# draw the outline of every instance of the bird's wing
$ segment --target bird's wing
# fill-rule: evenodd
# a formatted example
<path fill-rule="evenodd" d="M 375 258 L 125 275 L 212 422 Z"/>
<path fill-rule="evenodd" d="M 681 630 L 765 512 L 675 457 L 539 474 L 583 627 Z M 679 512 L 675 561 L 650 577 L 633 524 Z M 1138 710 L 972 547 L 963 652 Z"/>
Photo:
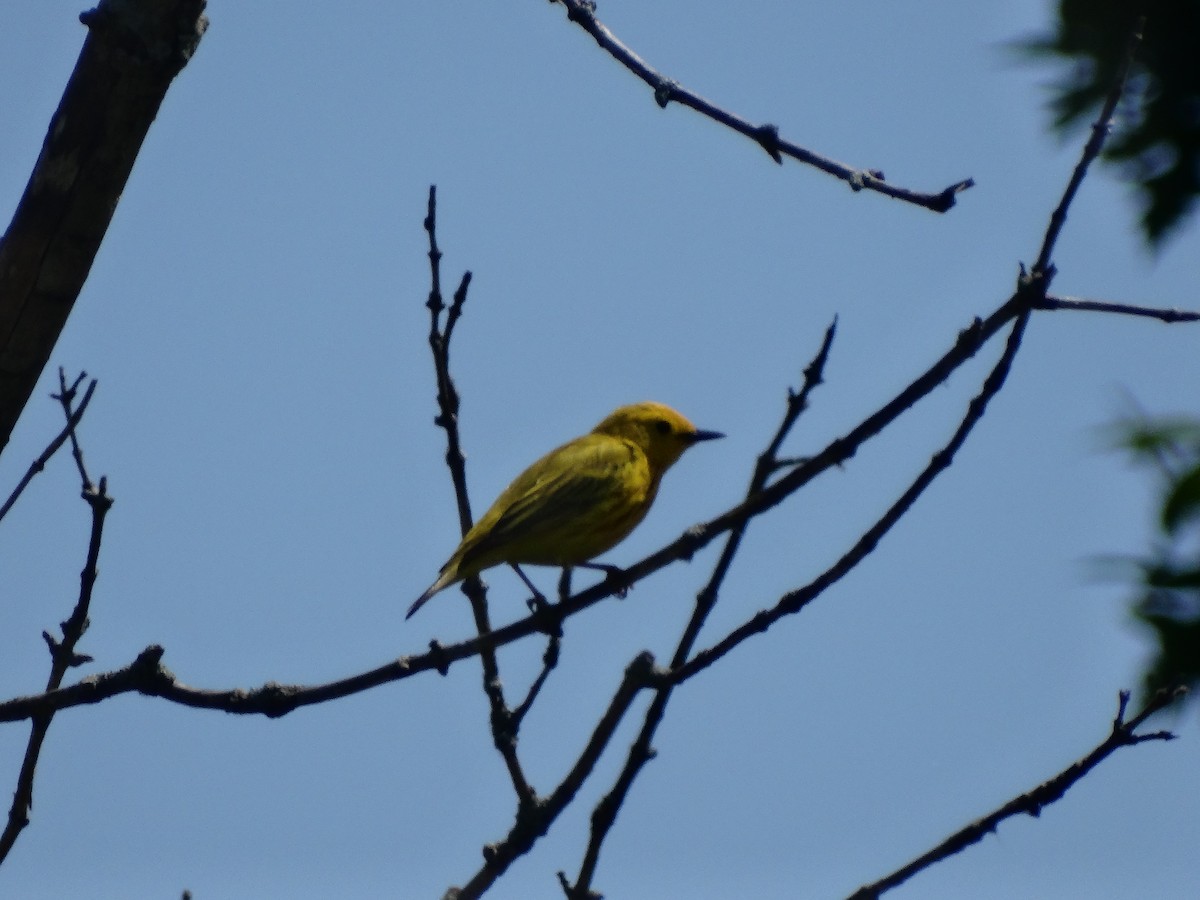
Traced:
<path fill-rule="evenodd" d="M 507 488 L 477 524 L 478 540 L 466 543 L 458 568 L 470 568 L 473 562 L 488 559 L 485 565 L 508 561 L 553 564 L 580 562 L 607 549 L 628 531 L 622 525 L 631 515 L 636 523 L 651 485 L 645 457 L 631 443 L 601 435 L 585 435 L 551 452 L 524 472 Z M 575 530 L 585 530 L 594 536 L 590 542 L 599 546 L 581 556 L 575 542 L 590 543 L 586 535 L 572 536 Z M 611 530 L 614 536 L 610 543 L 602 539 Z M 541 465 L 553 456 L 553 465 Z"/>

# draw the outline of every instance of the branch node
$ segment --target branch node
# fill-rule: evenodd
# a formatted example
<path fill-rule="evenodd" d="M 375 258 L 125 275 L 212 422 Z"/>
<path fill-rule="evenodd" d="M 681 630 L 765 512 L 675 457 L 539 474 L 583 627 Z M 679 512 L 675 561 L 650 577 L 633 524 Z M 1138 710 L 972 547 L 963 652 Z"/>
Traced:
<path fill-rule="evenodd" d="M 595 14 L 597 6 L 595 0 L 579 0 L 581 1 L 573 4 L 567 4 L 568 19 L 573 22 L 578 22 L 589 24 L 595 22 Z"/>
<path fill-rule="evenodd" d="M 960 347 L 967 344 L 977 343 L 983 331 L 984 324 L 982 319 L 976 316 L 970 325 L 960 331 L 957 340 L 957 345 Z"/>
<path fill-rule="evenodd" d="M 540 603 L 537 597 L 531 597 L 528 602 L 528 606 L 532 614 L 536 630 L 551 639 L 551 643 L 547 650 L 548 655 L 555 646 L 555 642 L 563 637 L 563 625 L 564 615 L 560 604 L 553 604 L 546 602 L 543 597 Z"/>
<path fill-rule="evenodd" d="M 1119 698 L 1118 709 L 1114 719 L 1113 730 L 1119 730 L 1125 726 L 1125 717 L 1127 709 L 1131 697 L 1131 693 L 1128 689 L 1119 691 Z"/>
<path fill-rule="evenodd" d="M 625 676 L 629 684 L 654 687 L 663 678 L 663 673 L 656 669 L 656 661 L 654 656 L 650 651 L 642 650 L 628 665 L 625 672 Z"/>
<path fill-rule="evenodd" d="M 161 661 L 165 651 L 162 645 L 153 644 L 146 647 L 135 659 L 130 668 L 142 676 L 149 674 L 160 675 L 164 672 L 161 665 Z"/>
<path fill-rule="evenodd" d="M 93 661 L 93 657 L 85 654 L 78 653 L 71 649 L 51 635 L 48 631 L 43 631 L 42 636 L 48 647 L 53 662 L 68 667 L 77 667 Z M 90 622 L 89 620 L 85 619 L 79 633 L 80 638 Z M 69 623 L 65 622 L 60 624 L 66 634 Z"/>
<path fill-rule="evenodd" d="M 952 185 L 943 190 L 936 198 L 936 204 L 931 207 L 934 211 L 941 212 L 946 212 L 955 205 L 958 194 L 974 186 L 975 182 L 973 178 L 967 178 Z"/>
<path fill-rule="evenodd" d="M 561 888 L 567 900 L 603 900 L 603 895 L 593 890 L 571 885 L 568 880 L 564 872 L 560 870 L 556 873 Z"/>
<path fill-rule="evenodd" d="M 1035 264 L 1031 269 L 1027 269 L 1024 263 L 1020 263 L 1016 291 L 1017 296 L 1025 303 L 1027 308 L 1034 309 L 1044 307 L 1049 286 L 1057 271 L 1053 263 L 1047 263 L 1043 266 Z"/>
<path fill-rule="evenodd" d="M 107 512 L 112 506 L 114 502 L 113 498 L 107 494 L 107 476 L 102 476 L 98 485 L 87 485 L 81 493 L 81 497 L 92 507 L 99 512 Z"/>
<path fill-rule="evenodd" d="M 775 124 L 765 123 L 754 130 L 753 136 L 756 141 L 771 158 L 779 165 L 783 165 L 783 159 L 780 149 L 779 128 Z"/>
<path fill-rule="evenodd" d="M 654 95 L 655 101 L 659 107 L 665 109 L 668 105 L 676 96 L 679 86 L 678 81 L 665 77 L 660 77 L 654 89 Z"/>
<path fill-rule="evenodd" d="M 681 537 L 682 551 L 679 558 L 690 562 L 695 552 L 705 544 L 708 533 L 708 529 L 705 524 L 701 523 L 688 528 Z"/>
<path fill-rule="evenodd" d="M 429 642 L 430 655 L 434 658 L 434 667 L 437 672 L 443 676 L 448 675 L 449 661 L 445 653 L 445 648 L 438 640 L 434 639 Z"/>

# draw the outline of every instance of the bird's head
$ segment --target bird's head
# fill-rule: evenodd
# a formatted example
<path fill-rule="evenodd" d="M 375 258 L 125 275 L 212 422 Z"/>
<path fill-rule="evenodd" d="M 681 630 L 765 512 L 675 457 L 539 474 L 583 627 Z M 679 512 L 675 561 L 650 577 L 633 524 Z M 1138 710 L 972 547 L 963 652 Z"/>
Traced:
<path fill-rule="evenodd" d="M 593 433 L 611 435 L 632 441 L 644 452 L 656 476 L 660 476 L 668 468 L 677 461 L 686 449 L 699 442 L 724 437 L 720 432 L 699 430 L 683 415 L 669 407 L 655 402 L 643 402 L 618 408 L 593 429 Z"/>

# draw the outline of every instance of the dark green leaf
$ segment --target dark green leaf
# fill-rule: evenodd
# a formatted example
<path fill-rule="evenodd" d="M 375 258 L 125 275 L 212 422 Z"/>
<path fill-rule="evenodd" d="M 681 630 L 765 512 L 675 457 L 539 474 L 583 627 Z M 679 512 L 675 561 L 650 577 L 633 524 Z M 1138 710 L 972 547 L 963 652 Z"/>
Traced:
<path fill-rule="evenodd" d="M 1161 513 L 1162 526 L 1168 534 L 1174 534 L 1183 526 L 1200 517 L 1200 464 L 1174 479 L 1165 499 Z"/>
<path fill-rule="evenodd" d="M 1121 68 L 1134 17 L 1145 11 L 1147 21 L 1116 131 L 1105 150 L 1104 158 L 1118 165 L 1122 175 L 1138 187 L 1143 235 L 1152 246 L 1158 246 L 1194 212 L 1200 193 L 1200 0 L 1150 0 L 1140 5 L 1121 0 L 1060 0 L 1056 31 L 1026 40 L 1020 47 L 1029 56 L 1058 59 L 1066 64 L 1050 102 L 1055 128 L 1063 132 L 1081 126 L 1097 112 Z"/>

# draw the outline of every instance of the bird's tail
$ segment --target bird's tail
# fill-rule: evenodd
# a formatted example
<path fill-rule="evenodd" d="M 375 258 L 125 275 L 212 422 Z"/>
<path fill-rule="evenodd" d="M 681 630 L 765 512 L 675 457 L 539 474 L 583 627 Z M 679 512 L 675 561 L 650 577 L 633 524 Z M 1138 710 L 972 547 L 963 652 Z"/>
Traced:
<path fill-rule="evenodd" d="M 436 594 L 449 585 L 454 579 L 451 573 L 451 567 L 447 566 L 443 570 L 435 582 L 411 605 L 406 615 L 406 620 L 410 618 Z"/>

